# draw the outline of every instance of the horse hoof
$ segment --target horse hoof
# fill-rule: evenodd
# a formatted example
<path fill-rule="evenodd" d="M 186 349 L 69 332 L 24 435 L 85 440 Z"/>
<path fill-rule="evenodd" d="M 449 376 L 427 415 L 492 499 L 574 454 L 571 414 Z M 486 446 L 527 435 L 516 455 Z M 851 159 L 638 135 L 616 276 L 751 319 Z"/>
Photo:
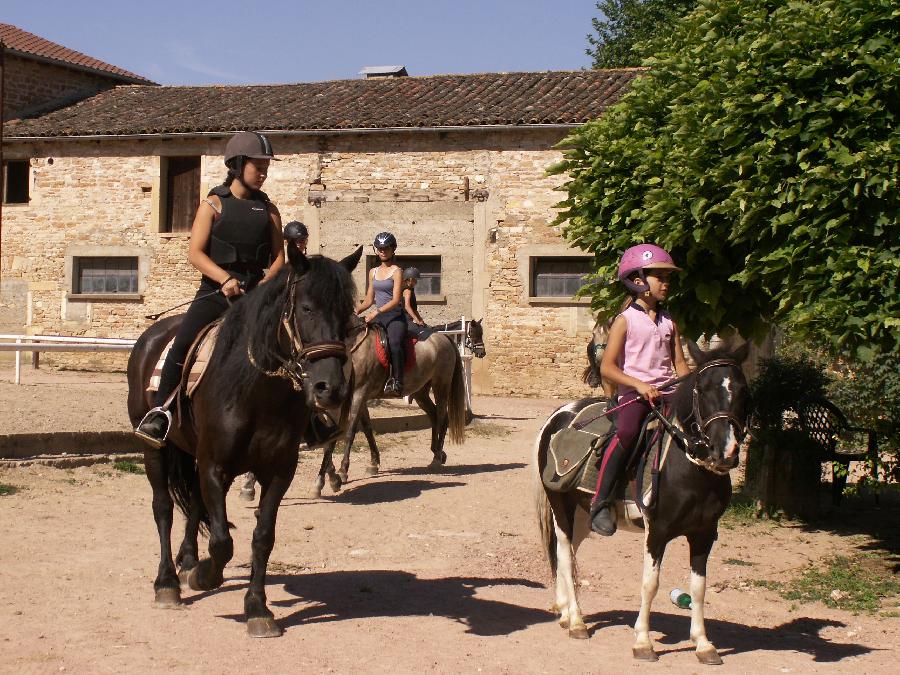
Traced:
<path fill-rule="evenodd" d="M 348 481 L 348 472 L 342 471 L 338 471 L 337 476 L 340 480 L 342 484 L 346 484 Z M 338 487 L 337 489 L 340 489 L 340 483 Z"/>
<path fill-rule="evenodd" d="M 308 493 L 308 498 L 313 499 L 317 499 L 321 498 L 322 494 L 322 489 L 317 486 L 310 489 Z"/>
<path fill-rule="evenodd" d="M 368 477 L 373 477 L 379 474 L 379 466 L 375 465 L 368 465 L 365 469 L 365 475 Z"/>
<path fill-rule="evenodd" d="M 329 483 L 330 487 L 333 492 L 338 492 L 342 489 L 343 485 L 346 481 L 346 478 L 342 479 L 339 475 L 334 475 L 329 477 Z"/>
<path fill-rule="evenodd" d="M 659 657 L 651 645 L 633 646 L 633 659 L 646 662 L 655 662 L 659 660 Z"/>
<path fill-rule="evenodd" d="M 247 490 L 241 489 L 239 495 L 240 500 L 251 502 L 255 500 L 256 494 L 255 490 Z"/>
<path fill-rule="evenodd" d="M 154 607 L 161 609 L 179 609 L 183 608 L 180 593 L 180 589 L 174 588 L 161 588 L 156 591 L 155 596 Z"/>
<path fill-rule="evenodd" d="M 439 471 L 443 468 L 444 462 L 440 461 L 438 457 L 435 457 L 432 461 L 427 468 L 430 471 L 435 471 L 435 472 Z"/>
<path fill-rule="evenodd" d="M 282 636 L 283 632 L 273 618 L 269 617 L 259 617 L 249 619 L 247 623 L 247 631 L 250 636 L 256 638 L 272 638 Z"/>
<path fill-rule="evenodd" d="M 576 639 L 589 639 L 589 633 L 585 625 L 579 625 L 575 626 L 569 628 L 568 634 L 569 638 Z"/>
<path fill-rule="evenodd" d="M 697 650 L 696 655 L 701 664 L 708 665 L 722 665 L 723 661 L 714 646 L 710 646 L 703 650 Z"/>
<path fill-rule="evenodd" d="M 221 572 L 215 570 L 213 562 L 209 559 L 205 559 L 189 571 L 188 576 L 188 586 L 195 591 L 209 591 L 219 587 L 223 583 L 224 579 Z"/>

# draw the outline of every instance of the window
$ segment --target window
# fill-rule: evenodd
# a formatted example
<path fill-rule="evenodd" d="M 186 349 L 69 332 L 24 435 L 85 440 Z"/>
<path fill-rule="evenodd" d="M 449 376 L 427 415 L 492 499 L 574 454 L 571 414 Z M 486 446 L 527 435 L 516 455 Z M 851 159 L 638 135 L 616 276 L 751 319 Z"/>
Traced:
<path fill-rule="evenodd" d="M 572 257 L 536 257 L 531 260 L 531 297 L 564 298 L 572 298 L 586 282 L 586 277 L 591 273 L 590 258 Z"/>
<path fill-rule="evenodd" d="M 163 159 L 162 165 L 164 169 L 163 183 L 165 187 L 165 202 L 164 215 L 161 232 L 189 232 L 200 197 L 200 157 L 169 157 Z"/>
<path fill-rule="evenodd" d="M 73 294 L 138 294 L 138 257 L 76 257 L 73 262 Z"/>
<path fill-rule="evenodd" d="M 397 256 L 395 260 L 397 265 L 402 269 L 410 267 L 416 267 L 421 275 L 416 287 L 416 294 L 418 298 L 425 296 L 436 296 L 441 295 L 441 256 Z M 376 256 L 368 255 L 366 260 L 367 274 L 367 279 L 371 279 L 370 270 L 379 264 Z"/>
<path fill-rule="evenodd" d="M 3 199 L 4 203 L 13 204 L 24 204 L 29 202 L 29 168 L 30 164 L 29 160 L 12 160 L 3 163 Z"/>

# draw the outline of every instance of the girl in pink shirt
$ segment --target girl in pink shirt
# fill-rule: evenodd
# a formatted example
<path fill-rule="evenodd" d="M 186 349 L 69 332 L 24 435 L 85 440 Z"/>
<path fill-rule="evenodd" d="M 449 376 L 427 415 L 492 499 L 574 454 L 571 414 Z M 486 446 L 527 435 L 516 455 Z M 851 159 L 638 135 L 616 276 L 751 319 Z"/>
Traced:
<path fill-rule="evenodd" d="M 592 530 L 607 537 L 616 531 L 616 519 L 610 508 L 610 498 L 619 474 L 631 457 L 637 437 L 653 402 L 663 394 L 656 387 L 673 377 L 686 375 L 689 371 L 682 349 L 677 328 L 671 318 L 660 306 L 668 294 L 670 274 L 678 269 L 668 252 L 657 246 L 643 244 L 626 249 L 619 266 L 618 278 L 632 294 L 632 301 L 615 319 L 610 329 L 607 345 L 601 364 L 601 377 L 619 387 L 619 406 L 635 399 L 642 399 L 623 408 L 617 413 L 615 436 L 604 453 L 599 473 L 596 493 L 591 508 Z"/>

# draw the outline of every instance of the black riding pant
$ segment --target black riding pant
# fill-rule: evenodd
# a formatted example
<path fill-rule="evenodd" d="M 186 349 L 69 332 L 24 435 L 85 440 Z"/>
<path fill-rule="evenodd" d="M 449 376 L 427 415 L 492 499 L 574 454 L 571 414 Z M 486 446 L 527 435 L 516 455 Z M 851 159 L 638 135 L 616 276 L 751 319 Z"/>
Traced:
<path fill-rule="evenodd" d="M 405 345 L 407 330 L 405 314 L 399 310 L 394 310 L 386 313 L 380 313 L 372 320 L 385 328 L 388 339 L 389 348 L 391 355 L 391 375 L 398 381 L 402 382 L 405 364 Z"/>
<path fill-rule="evenodd" d="M 183 367 L 188 351 L 199 333 L 205 326 L 222 316 L 229 306 L 228 300 L 220 293 L 211 294 L 218 288 L 203 281 L 179 328 L 172 346 L 167 354 L 161 374 L 159 388 L 155 401 L 155 406 L 161 406 L 180 382 Z"/>

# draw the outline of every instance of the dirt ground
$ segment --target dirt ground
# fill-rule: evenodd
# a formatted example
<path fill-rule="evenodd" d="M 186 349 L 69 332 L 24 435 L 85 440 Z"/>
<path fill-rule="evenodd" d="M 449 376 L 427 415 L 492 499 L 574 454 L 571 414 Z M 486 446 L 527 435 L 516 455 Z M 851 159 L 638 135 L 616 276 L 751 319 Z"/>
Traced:
<path fill-rule="evenodd" d="M 476 419 L 463 446 L 448 446 L 449 463 L 439 475 L 423 471 L 429 459 L 427 431 L 381 436 L 382 475 L 363 479 L 364 455 L 354 454 L 349 485 L 339 494 L 313 500 L 304 497 L 317 467 L 318 453 L 305 455 L 280 513 L 267 590 L 270 606 L 286 634 L 276 641 L 247 638 L 241 616 L 247 579 L 254 506 L 228 495 L 229 518 L 235 523 L 235 553 L 222 588 L 210 593 L 183 592 L 187 607 L 179 611 L 154 609 L 152 584 L 159 557 L 146 477 L 103 465 L 67 470 L 36 466 L 0 470 L 0 482 L 20 489 L 0 499 L 0 669 L 5 672 L 370 672 L 618 672 L 652 668 L 692 673 L 700 669 L 688 639 L 689 613 L 670 604 L 667 593 L 688 583 L 687 546 L 679 540 L 670 546 L 651 625 L 661 659 L 656 667 L 632 662 L 630 651 L 639 596 L 642 539 L 626 532 L 607 540 L 590 539 L 580 551 L 581 603 L 592 637 L 585 641 L 569 640 L 548 609 L 553 599 L 535 525 L 529 465 L 535 433 L 558 400 L 475 398 Z M 810 562 L 869 549 L 880 543 L 853 526 L 820 530 L 768 523 L 736 524 L 722 529 L 710 563 L 706 630 L 723 655 L 727 672 L 895 672 L 900 619 L 831 609 L 820 603 L 794 604 L 753 582 L 791 579 Z M 0 371 L 0 432 L 127 428 L 122 375 L 25 372 L 25 386 L 14 387 L 6 369 Z M 875 510 L 863 508 L 857 518 L 870 518 Z"/>

